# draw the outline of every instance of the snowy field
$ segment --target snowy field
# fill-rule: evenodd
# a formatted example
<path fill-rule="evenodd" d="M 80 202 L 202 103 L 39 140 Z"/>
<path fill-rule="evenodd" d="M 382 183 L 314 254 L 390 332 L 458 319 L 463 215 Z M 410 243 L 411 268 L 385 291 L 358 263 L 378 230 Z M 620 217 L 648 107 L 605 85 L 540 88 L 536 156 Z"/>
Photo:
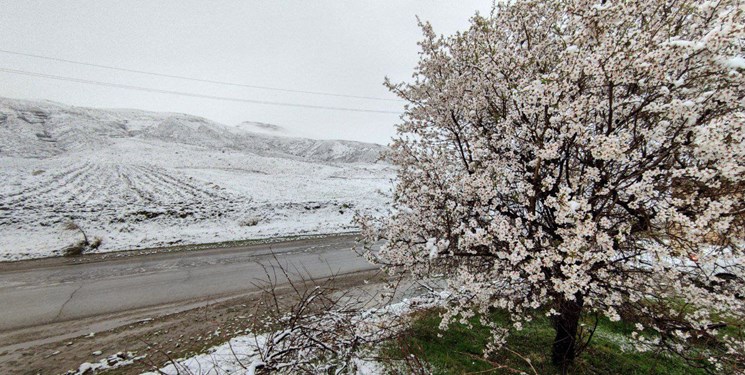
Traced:
<path fill-rule="evenodd" d="M 0 212 L 0 261 L 60 255 L 63 249 L 81 240 L 82 233 L 68 228 L 72 221 L 91 238 L 101 238 L 98 252 L 294 235 L 335 233 L 355 231 L 352 219 L 355 212 L 384 212 L 388 204 L 393 170 L 390 165 L 376 160 L 381 146 L 353 142 L 309 140 L 253 133 L 237 128 L 231 128 L 192 116 L 131 111 L 90 110 L 51 104 L 0 99 Z"/>

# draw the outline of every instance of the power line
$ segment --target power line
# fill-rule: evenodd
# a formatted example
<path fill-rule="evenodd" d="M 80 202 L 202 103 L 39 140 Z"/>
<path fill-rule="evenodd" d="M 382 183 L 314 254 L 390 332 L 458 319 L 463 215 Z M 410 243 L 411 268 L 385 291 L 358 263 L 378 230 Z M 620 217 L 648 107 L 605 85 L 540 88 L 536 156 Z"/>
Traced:
<path fill-rule="evenodd" d="M 324 106 L 293 103 L 267 101 L 208 95 L 168 90 L 105 82 L 62 76 L 53 75 L 6 68 L 0 67 L 0 72 L 57 80 L 94 85 L 142 91 L 156 93 L 175 95 L 190 97 L 218 100 L 247 103 L 278 106 L 331 110 L 354 112 L 390 114 L 400 114 L 400 112 L 392 111 L 342 107 Z"/>
<path fill-rule="evenodd" d="M 403 100 L 377 97 L 363 96 L 314 91 L 298 90 L 272 87 L 266 86 L 252 85 L 190 77 L 125 68 L 84 62 L 53 57 L 0 49 L 1 53 L 10 54 L 47 60 L 100 68 L 154 76 L 184 80 L 237 87 L 242 87 L 282 92 L 307 94 L 336 97 L 360 99 L 397 102 L 403 102 Z"/>

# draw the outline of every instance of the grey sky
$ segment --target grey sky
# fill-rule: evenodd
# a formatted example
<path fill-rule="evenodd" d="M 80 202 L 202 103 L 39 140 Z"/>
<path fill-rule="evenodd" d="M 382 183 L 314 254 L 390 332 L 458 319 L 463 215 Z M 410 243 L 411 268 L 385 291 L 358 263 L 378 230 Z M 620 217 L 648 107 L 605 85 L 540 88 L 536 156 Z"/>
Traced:
<path fill-rule="evenodd" d="M 492 1 L 318 1 L 256 1 L 240 0 L 213 2 L 185 0 L 173 1 L 89 0 L 68 1 L 0 0 L 0 49 L 133 69 L 254 85 L 378 97 L 395 98 L 381 84 L 387 75 L 395 81 L 408 80 L 418 59 L 416 42 L 422 37 L 414 16 L 431 21 L 438 33 L 450 33 L 464 28 L 476 10 L 488 14 Z M 181 112 L 199 115 L 230 125 L 249 120 L 279 124 L 296 134 L 318 138 L 348 139 L 386 143 L 394 132 L 393 125 L 398 119 L 397 115 L 305 109 L 219 101 L 64 82 L 0 72 L 0 96 L 31 99 L 48 99 L 78 106 L 139 108 L 148 110 Z M 13 69 L 115 83 L 216 96 L 327 106 L 399 111 L 401 103 L 294 94 L 177 80 L 49 61 L 0 53 L 0 68 Z"/>

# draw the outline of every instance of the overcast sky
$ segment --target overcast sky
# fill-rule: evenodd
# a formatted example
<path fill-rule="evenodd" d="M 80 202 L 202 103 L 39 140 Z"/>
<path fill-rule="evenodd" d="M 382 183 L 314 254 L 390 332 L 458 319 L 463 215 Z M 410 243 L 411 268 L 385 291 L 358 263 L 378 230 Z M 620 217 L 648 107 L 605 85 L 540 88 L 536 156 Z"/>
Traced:
<path fill-rule="evenodd" d="M 239 0 L 214 2 L 186 0 L 170 1 L 112 1 L 106 0 L 70 1 L 0 0 L 0 49 L 109 66 L 251 85 L 396 99 L 382 85 L 385 75 L 396 81 L 408 80 L 418 59 L 417 41 L 422 38 L 415 16 L 431 21 L 437 33 L 448 34 L 467 27 L 468 19 L 477 11 L 489 13 L 492 1 L 318 1 L 259 1 Z M 385 143 L 394 133 L 397 114 L 363 113 L 239 103 L 74 83 L 0 72 L 0 96 L 28 99 L 46 99 L 73 105 L 110 108 L 133 108 L 195 114 L 229 125 L 247 121 L 259 121 L 283 126 L 295 134 L 317 138 L 347 139 Z M 398 102 L 340 98 L 226 86 L 145 75 L 0 53 L 0 68 L 11 69 L 120 84 L 214 96 L 321 106 L 400 111 L 402 104 Z"/>

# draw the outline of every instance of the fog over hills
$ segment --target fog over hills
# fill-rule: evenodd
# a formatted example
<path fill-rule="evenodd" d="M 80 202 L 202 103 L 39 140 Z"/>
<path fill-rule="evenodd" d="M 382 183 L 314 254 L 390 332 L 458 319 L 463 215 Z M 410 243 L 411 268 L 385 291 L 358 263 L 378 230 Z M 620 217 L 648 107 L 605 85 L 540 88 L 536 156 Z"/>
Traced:
<path fill-rule="evenodd" d="M 317 140 L 283 136 L 288 133 L 275 125 L 247 122 L 231 127 L 196 116 L 125 109 L 95 109 L 74 107 L 50 102 L 0 99 L 0 203 L 0 261 L 61 254 L 69 245 L 80 241 L 83 234 L 67 229 L 72 221 L 91 237 L 100 237 L 104 242 L 95 252 L 292 235 L 346 232 L 356 230 L 352 220 L 354 212 L 383 213 L 388 207 L 393 167 L 378 158 L 385 147 L 377 144 L 335 140 Z"/>

